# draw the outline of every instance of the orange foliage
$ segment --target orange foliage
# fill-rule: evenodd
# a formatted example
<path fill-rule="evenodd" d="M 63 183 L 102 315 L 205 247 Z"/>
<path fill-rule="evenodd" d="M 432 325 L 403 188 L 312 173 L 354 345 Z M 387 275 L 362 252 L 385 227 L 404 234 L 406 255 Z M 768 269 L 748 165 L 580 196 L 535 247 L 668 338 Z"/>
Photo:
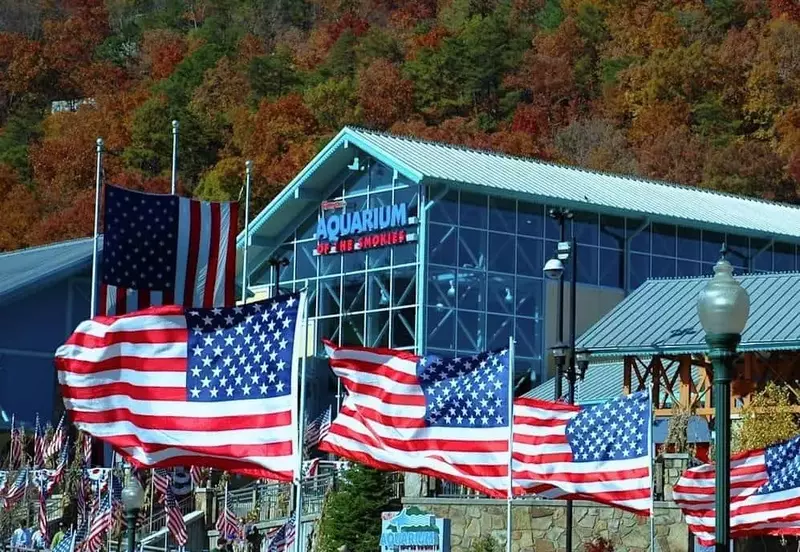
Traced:
<path fill-rule="evenodd" d="M 27 38 L 21 35 L 13 33 L 0 33 L 0 64 L 6 68 L 0 74 L 0 83 L 4 89 L 13 94 L 21 94 L 35 88 L 35 81 L 43 72 L 45 68 L 45 62 L 42 57 L 42 48 L 41 43 Z"/>
<path fill-rule="evenodd" d="M 44 39 L 43 55 L 49 68 L 61 73 L 65 87 L 74 86 L 76 82 L 70 82 L 69 74 L 78 68 L 90 64 L 95 50 L 104 40 L 110 31 L 108 23 L 108 14 L 103 0 L 71 1 L 66 19 L 45 21 L 43 25 Z"/>
<path fill-rule="evenodd" d="M 404 120 L 411 113 L 413 106 L 413 83 L 403 78 L 396 66 L 384 59 L 378 59 L 359 73 L 358 92 L 359 103 L 363 109 L 363 116 L 366 122 L 378 128 L 386 128 L 396 121 Z"/>
<path fill-rule="evenodd" d="M 40 215 L 38 202 L 30 189 L 19 182 L 17 176 L 11 168 L 4 164 L 0 164 L 0 202 L 3 206 L 3 223 L 0 227 L 0 251 L 13 250 L 30 245 L 28 234 L 30 228 L 36 221 Z"/>
<path fill-rule="evenodd" d="M 187 51 L 187 45 L 183 36 L 173 31 L 159 29 L 145 32 L 142 43 L 142 60 L 145 67 L 151 77 L 158 80 L 168 77 L 183 59 Z"/>

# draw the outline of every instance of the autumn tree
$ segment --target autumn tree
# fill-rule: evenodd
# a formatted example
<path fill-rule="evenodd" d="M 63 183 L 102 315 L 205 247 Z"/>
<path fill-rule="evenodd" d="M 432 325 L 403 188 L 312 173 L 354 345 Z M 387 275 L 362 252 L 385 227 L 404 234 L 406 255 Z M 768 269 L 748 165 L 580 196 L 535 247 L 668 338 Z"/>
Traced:
<path fill-rule="evenodd" d="M 786 387 L 770 381 L 764 389 L 753 394 L 750 402 L 742 409 L 741 422 L 734 436 L 734 451 L 742 451 L 758 449 L 793 437 L 800 433 L 797 417 L 792 410 L 792 404 L 790 400 L 790 390 Z"/>

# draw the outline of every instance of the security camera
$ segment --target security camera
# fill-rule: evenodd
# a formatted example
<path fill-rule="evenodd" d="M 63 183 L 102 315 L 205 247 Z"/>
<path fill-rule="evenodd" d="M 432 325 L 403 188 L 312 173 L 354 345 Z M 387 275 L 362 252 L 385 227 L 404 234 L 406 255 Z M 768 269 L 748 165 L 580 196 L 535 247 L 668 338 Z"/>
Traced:
<path fill-rule="evenodd" d="M 562 277 L 564 270 L 564 266 L 561 260 L 556 258 L 552 258 L 546 262 L 543 271 L 546 277 L 550 279 L 556 280 Z"/>

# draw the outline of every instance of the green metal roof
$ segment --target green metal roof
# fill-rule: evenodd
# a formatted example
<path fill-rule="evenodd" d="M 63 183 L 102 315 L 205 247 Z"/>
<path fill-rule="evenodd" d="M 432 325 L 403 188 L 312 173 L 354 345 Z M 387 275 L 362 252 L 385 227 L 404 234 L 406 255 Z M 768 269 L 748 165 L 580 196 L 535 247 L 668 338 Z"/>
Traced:
<path fill-rule="evenodd" d="M 632 355 L 681 354 L 706 352 L 705 334 L 701 327 L 696 310 L 698 296 L 710 277 L 698 278 L 648 280 L 601 319 L 578 339 L 577 346 L 589 349 L 594 357 Z M 800 321 L 796 299 L 800 294 L 800 272 L 757 274 L 744 275 L 737 278 L 750 295 L 750 315 L 739 347 L 743 351 L 800 350 Z"/>
<path fill-rule="evenodd" d="M 584 380 L 576 381 L 575 403 L 580 405 L 595 404 L 620 396 L 623 388 L 624 365 L 622 361 L 605 362 L 591 363 L 586 372 Z M 525 397 L 553 401 L 555 394 L 555 378 L 551 378 L 524 395 Z M 562 387 L 565 398 L 569 383 L 565 377 Z"/>

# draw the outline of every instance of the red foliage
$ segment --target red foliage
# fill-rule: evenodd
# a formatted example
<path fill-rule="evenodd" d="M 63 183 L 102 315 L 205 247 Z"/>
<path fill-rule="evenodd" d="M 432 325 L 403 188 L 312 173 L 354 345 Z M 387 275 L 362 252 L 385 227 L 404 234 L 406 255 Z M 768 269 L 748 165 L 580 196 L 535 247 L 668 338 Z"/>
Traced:
<path fill-rule="evenodd" d="M 366 122 L 378 128 L 386 128 L 395 122 L 403 120 L 411 113 L 413 106 L 413 86 L 411 82 L 403 78 L 396 66 L 386 60 L 378 59 L 359 73 L 358 92 L 359 103 L 364 111 L 363 115 Z"/>
<path fill-rule="evenodd" d="M 434 49 L 438 48 L 442 41 L 451 34 L 445 27 L 435 27 L 425 34 L 413 36 L 409 41 L 406 57 L 408 59 L 414 59 L 419 50 L 427 48 Z"/>
<path fill-rule="evenodd" d="M 0 227 L 0 251 L 14 250 L 31 244 L 28 234 L 31 226 L 36 222 L 40 215 L 40 207 L 32 191 L 20 182 L 12 169 L 6 165 L 0 163 L 0 203 L 3 207 L 3 223 Z"/>
<path fill-rule="evenodd" d="M 328 33 L 331 40 L 331 44 L 335 43 L 345 31 L 351 31 L 357 37 L 363 36 L 369 29 L 369 24 L 366 19 L 357 16 L 351 12 L 347 12 L 335 22 L 328 26 Z"/>
<path fill-rule="evenodd" d="M 143 38 L 142 46 L 143 62 L 151 77 L 155 79 L 162 79 L 171 75 L 176 66 L 182 61 L 187 51 L 187 45 L 182 35 L 172 31 L 159 29 L 145 32 Z"/>
<path fill-rule="evenodd" d="M 798 4 L 797 0 L 769 0 L 769 6 L 770 12 L 773 18 L 778 18 L 785 17 L 796 21 L 800 21 L 800 4 Z"/>
<path fill-rule="evenodd" d="M 45 63 L 42 57 L 42 47 L 40 43 L 15 33 L 0 33 L 0 70 L 0 84 L 2 88 L 13 94 L 22 94 L 35 89 L 35 80 L 45 71 Z"/>
<path fill-rule="evenodd" d="M 612 543 L 607 539 L 598 536 L 593 538 L 592 540 L 584 544 L 584 552 L 614 552 L 614 547 Z"/>

